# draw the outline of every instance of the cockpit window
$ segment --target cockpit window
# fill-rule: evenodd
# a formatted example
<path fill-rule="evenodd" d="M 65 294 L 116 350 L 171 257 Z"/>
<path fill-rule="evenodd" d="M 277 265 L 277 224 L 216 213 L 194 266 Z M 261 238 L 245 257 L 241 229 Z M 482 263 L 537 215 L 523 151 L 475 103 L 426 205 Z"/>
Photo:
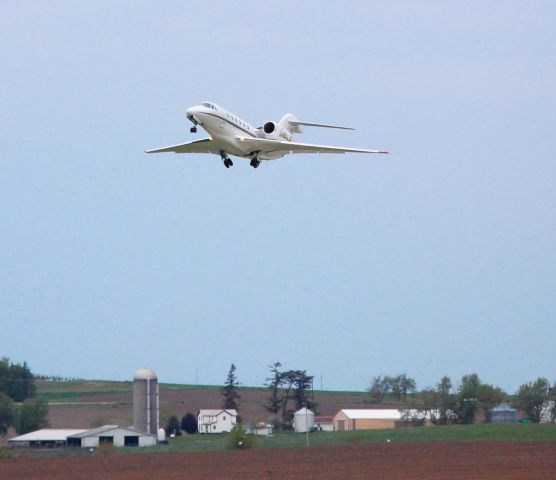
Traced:
<path fill-rule="evenodd" d="M 209 102 L 203 102 L 201 105 L 207 108 L 208 108 L 212 109 L 216 111 L 217 109 L 215 105 Z"/>

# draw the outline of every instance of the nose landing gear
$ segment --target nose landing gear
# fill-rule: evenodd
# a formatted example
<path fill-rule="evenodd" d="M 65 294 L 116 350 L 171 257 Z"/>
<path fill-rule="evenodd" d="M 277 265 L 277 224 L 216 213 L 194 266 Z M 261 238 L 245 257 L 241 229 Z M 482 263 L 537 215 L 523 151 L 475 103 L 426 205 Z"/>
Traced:
<path fill-rule="evenodd" d="M 187 118 L 194 124 L 193 127 L 190 128 L 190 132 L 193 133 L 197 133 L 197 125 L 199 124 L 192 115 L 187 115 Z"/>

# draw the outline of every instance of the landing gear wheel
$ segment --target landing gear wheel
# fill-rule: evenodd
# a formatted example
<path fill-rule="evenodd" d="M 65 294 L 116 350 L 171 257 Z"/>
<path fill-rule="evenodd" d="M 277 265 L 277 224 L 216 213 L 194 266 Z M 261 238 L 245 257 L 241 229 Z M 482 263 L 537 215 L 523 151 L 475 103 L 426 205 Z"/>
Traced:
<path fill-rule="evenodd" d="M 254 168 L 258 168 L 261 162 L 261 161 L 255 158 L 253 158 L 250 163 L 250 165 Z"/>
<path fill-rule="evenodd" d="M 193 127 L 191 127 L 190 130 L 191 133 L 197 133 L 197 127 L 195 126 Z"/>
<path fill-rule="evenodd" d="M 233 163 L 231 159 L 227 158 L 224 160 L 224 164 L 226 168 L 230 168 L 230 166 L 233 166 Z"/>

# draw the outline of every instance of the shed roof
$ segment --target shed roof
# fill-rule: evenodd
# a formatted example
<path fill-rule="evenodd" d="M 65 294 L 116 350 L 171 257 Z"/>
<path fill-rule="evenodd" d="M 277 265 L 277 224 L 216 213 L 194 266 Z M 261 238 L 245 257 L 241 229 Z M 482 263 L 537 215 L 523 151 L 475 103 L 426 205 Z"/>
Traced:
<path fill-rule="evenodd" d="M 132 428 L 128 427 L 123 427 L 116 425 L 106 425 L 98 428 L 87 430 L 74 434 L 68 437 L 75 438 L 84 438 L 98 436 L 111 432 L 115 430 L 124 430 L 128 432 L 133 433 L 139 436 L 147 436 L 151 437 L 155 435 L 145 432 L 141 432 Z"/>
<path fill-rule="evenodd" d="M 18 436 L 9 439 L 9 442 L 16 442 L 59 441 L 66 441 L 69 436 L 81 433 L 87 430 L 79 429 L 43 429 L 31 432 Z"/>
<path fill-rule="evenodd" d="M 217 416 L 221 414 L 226 412 L 231 415 L 233 416 L 237 416 L 237 411 L 234 409 L 201 409 L 203 410 L 199 410 L 199 415 Z"/>
<path fill-rule="evenodd" d="M 491 412 L 517 412 L 517 410 L 510 405 L 506 403 L 502 403 L 498 405 L 491 409 Z"/>
<path fill-rule="evenodd" d="M 318 423 L 333 423 L 333 417 L 331 416 L 315 416 L 315 422 Z"/>

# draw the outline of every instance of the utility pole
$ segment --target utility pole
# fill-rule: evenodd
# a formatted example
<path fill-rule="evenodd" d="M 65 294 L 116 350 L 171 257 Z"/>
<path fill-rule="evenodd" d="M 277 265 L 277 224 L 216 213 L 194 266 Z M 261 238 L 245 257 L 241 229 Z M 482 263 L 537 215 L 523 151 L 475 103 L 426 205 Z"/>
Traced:
<path fill-rule="evenodd" d="M 306 412 L 306 447 L 309 447 L 309 435 L 308 416 L 308 409 L 307 402 L 305 406 Z"/>

